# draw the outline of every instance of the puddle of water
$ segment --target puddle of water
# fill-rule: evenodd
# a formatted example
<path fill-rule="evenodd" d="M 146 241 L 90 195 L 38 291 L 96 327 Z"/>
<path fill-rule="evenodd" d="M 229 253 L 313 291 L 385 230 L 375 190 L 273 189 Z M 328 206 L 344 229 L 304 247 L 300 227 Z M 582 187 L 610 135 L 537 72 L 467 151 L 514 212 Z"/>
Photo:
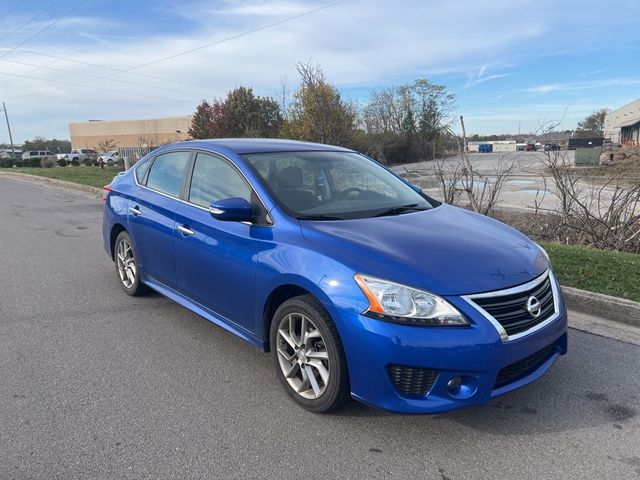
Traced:
<path fill-rule="evenodd" d="M 543 195 L 541 194 L 549 195 L 552 193 L 551 192 L 547 190 L 537 189 L 532 188 L 528 188 L 526 189 L 518 190 L 518 193 L 527 193 L 538 194 Z"/>
<path fill-rule="evenodd" d="M 535 183 L 535 181 L 529 180 L 521 180 L 518 179 L 514 180 L 510 180 L 506 182 L 507 184 L 514 185 L 530 185 Z"/>

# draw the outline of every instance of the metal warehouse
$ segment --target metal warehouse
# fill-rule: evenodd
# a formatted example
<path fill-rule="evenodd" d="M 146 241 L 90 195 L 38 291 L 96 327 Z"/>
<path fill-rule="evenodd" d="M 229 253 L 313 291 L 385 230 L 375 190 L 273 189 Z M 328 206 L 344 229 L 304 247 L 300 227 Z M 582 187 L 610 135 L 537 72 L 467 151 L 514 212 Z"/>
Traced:
<path fill-rule="evenodd" d="M 615 143 L 634 145 L 640 144 L 640 98 L 608 114 L 605 119 L 604 132 L 605 137 Z"/>

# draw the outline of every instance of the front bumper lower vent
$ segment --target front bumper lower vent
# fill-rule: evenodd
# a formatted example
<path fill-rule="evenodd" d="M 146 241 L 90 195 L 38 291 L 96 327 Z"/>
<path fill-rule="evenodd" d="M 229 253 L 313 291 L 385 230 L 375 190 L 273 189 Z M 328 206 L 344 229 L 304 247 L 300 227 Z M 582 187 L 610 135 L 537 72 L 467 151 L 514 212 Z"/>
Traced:
<path fill-rule="evenodd" d="M 547 360 L 551 355 L 555 349 L 555 344 L 553 344 L 519 361 L 509 365 L 500 370 L 497 376 L 494 388 L 498 388 L 506 385 L 526 374 L 534 370 Z"/>
<path fill-rule="evenodd" d="M 390 365 L 388 369 L 391 380 L 397 391 L 403 395 L 421 397 L 426 395 L 433 385 L 436 379 L 438 372 L 435 370 L 397 365 Z"/>

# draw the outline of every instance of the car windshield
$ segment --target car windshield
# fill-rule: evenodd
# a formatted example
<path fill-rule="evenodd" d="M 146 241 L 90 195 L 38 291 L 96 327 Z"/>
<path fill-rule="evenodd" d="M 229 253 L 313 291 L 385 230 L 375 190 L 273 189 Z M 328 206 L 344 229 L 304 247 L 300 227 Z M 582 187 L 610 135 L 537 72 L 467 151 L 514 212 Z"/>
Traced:
<path fill-rule="evenodd" d="M 400 179 L 375 162 L 357 153 L 317 151 L 319 152 L 288 152 L 249 154 L 242 156 L 253 168 L 284 211 L 291 216 L 303 220 L 339 220 L 394 215 L 430 209 L 438 204 L 412 188 Z"/>

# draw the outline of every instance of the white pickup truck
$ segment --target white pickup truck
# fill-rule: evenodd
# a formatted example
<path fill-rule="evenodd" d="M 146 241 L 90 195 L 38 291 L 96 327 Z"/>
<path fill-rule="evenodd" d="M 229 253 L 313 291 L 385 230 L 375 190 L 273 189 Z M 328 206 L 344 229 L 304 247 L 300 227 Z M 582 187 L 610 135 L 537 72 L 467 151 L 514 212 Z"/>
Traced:
<path fill-rule="evenodd" d="M 95 150 L 89 149 L 73 149 L 70 153 L 65 156 L 66 160 L 70 163 L 76 161 L 81 164 L 88 165 L 92 165 L 96 162 L 98 154 Z"/>

